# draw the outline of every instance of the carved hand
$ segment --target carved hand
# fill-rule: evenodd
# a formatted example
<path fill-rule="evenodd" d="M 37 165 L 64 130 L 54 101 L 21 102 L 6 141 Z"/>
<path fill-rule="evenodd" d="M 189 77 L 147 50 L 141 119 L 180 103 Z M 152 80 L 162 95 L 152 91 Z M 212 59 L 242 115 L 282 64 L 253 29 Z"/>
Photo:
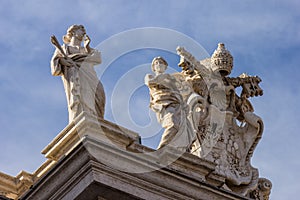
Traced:
<path fill-rule="evenodd" d="M 89 44 L 90 46 L 90 41 L 91 41 L 88 35 L 86 35 L 84 42 L 84 46 L 87 50 L 89 53 L 90 51 L 91 50 Z"/>
<path fill-rule="evenodd" d="M 61 62 L 59 63 L 65 66 L 69 66 L 68 67 L 76 65 L 76 64 L 72 59 L 68 58 L 66 58 L 62 57 L 62 59 L 61 57 L 59 62 Z"/>

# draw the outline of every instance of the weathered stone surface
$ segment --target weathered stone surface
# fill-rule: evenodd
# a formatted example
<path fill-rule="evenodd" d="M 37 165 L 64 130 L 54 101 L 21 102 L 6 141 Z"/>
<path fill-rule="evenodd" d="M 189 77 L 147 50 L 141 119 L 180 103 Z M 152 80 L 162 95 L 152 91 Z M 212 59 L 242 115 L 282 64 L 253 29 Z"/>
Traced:
<path fill-rule="evenodd" d="M 93 67 L 101 63 L 101 57 L 100 52 L 90 47 L 90 39 L 86 34 L 85 28 L 81 25 L 74 25 L 68 28 L 67 33 L 63 38 L 64 43 L 61 47 L 54 35 L 51 38 L 51 42 L 55 45 L 56 49 L 51 60 L 51 71 L 53 76 L 61 76 L 63 81 L 68 104 L 69 118 L 70 123 L 82 112 L 87 112 L 103 119 L 104 114 L 105 100 L 105 95 L 103 87 L 101 83 L 98 79 L 97 75 Z M 84 46 L 80 46 L 82 42 L 84 42 Z"/>
<path fill-rule="evenodd" d="M 87 113 L 84 113 L 75 119 L 73 123 L 69 124 L 42 152 L 49 158 L 33 175 L 33 182 L 26 188 L 27 190 L 22 196 L 21 193 L 15 193 L 14 199 L 67 199 L 129 199 L 247 199 L 248 197 L 240 195 L 230 190 L 227 185 L 226 176 L 220 175 L 216 170 L 217 164 L 187 152 L 184 153 L 178 149 L 165 147 L 160 150 L 154 150 L 144 146 L 139 143 L 139 136 L 135 133 L 104 120 L 100 121 L 95 116 L 91 116 Z M 249 199 L 266 196 L 268 189 L 267 184 L 261 184 L 258 188 L 249 195 Z"/>
<path fill-rule="evenodd" d="M 110 122 L 103 119 L 100 119 L 89 113 L 83 112 L 78 116 L 63 130 L 42 150 L 42 154 L 45 154 L 45 157 L 52 160 L 57 161 L 64 156 L 69 152 L 81 141 L 81 137 L 87 135 L 98 138 L 100 140 L 115 144 L 116 145 L 121 148 L 126 148 L 130 144 L 134 142 L 139 142 L 140 138 L 138 134 L 127 129 Z"/>
<path fill-rule="evenodd" d="M 35 180 L 35 179 L 34 175 L 24 171 L 22 171 L 15 177 L 13 177 L 6 174 L 0 172 L 0 199 L 5 199 L 4 197 L 8 198 L 9 199 L 15 199 L 20 195 L 26 191 L 32 184 Z"/>
<path fill-rule="evenodd" d="M 209 184 L 205 180 L 214 168 L 214 164 L 208 162 L 189 154 L 184 154 L 182 158 L 170 165 L 147 173 L 130 173 L 119 170 L 120 165 L 125 165 L 130 168 L 157 168 L 161 163 L 154 162 L 150 160 L 140 160 L 140 158 L 131 152 L 125 150 L 121 150 L 115 146 L 95 139 L 89 136 L 85 136 L 81 142 L 65 157 L 64 157 L 25 194 L 19 199 L 95 199 L 99 197 L 106 199 L 122 198 L 123 199 L 247 199 L 240 196 Z M 112 160 L 107 160 L 108 157 L 116 159 Z M 171 152 L 168 156 L 174 155 Z M 193 175 L 198 173 L 198 177 Z"/>
<path fill-rule="evenodd" d="M 189 152 L 204 159 L 215 163 L 216 167 L 214 171 L 215 175 L 225 177 L 227 185 L 223 187 L 244 196 L 249 196 L 253 191 L 257 190 L 259 178 L 258 170 L 251 165 L 251 158 L 257 144 L 261 138 L 263 131 L 263 120 L 255 114 L 253 107 L 248 99 L 249 97 L 260 96 L 263 92 L 259 85 L 261 79 L 256 76 L 250 76 L 243 74 L 236 78 L 228 77 L 233 69 L 233 58 L 228 50 L 226 49 L 224 44 L 220 43 L 211 57 L 201 61 L 196 60 L 194 56 L 192 55 L 182 47 L 177 47 L 177 52 L 180 57 L 180 63 L 178 64 L 182 69 L 181 73 L 167 74 L 163 74 L 167 66 L 167 61 L 160 57 L 154 58 L 151 66 L 155 75 L 148 74 L 145 78 L 145 84 L 149 87 L 150 93 L 150 108 L 156 113 L 158 121 L 165 129 L 158 149 L 166 147 L 172 147 L 178 150 Z M 235 93 L 238 87 L 242 87 L 241 94 Z"/>
<path fill-rule="evenodd" d="M 164 74 L 168 64 L 162 57 L 156 57 L 152 63 L 152 68 L 155 75 L 148 74 L 145 78 L 145 84 L 150 88 L 150 107 L 157 115 L 157 119 L 165 129 L 158 150 L 154 150 L 140 144 L 140 136 L 134 132 L 103 119 L 105 99 L 103 88 L 95 73 L 94 66 L 101 63 L 100 52 L 90 47 L 90 40 L 82 25 L 72 25 L 64 37 L 64 45 L 60 46 L 57 40 L 54 36 L 50 39 L 57 49 L 54 54 L 51 62 L 52 75 L 62 76 L 67 97 L 69 114 L 69 124 L 46 146 L 42 152 L 48 160 L 32 174 L 23 171 L 14 178 L 0 172 L 0 199 L 40 200 L 73 199 L 79 200 L 92 199 L 104 200 L 111 199 L 157 199 L 161 200 L 168 199 L 184 200 L 191 199 L 243 199 L 268 200 L 272 185 L 269 180 L 259 177 L 258 170 L 251 165 L 251 158 L 257 144 L 261 138 L 263 131 L 263 122 L 260 117 L 255 114 L 248 97 L 261 96 L 263 92 L 259 85 L 261 81 L 260 77 L 243 74 L 236 78 L 228 77 L 233 69 L 233 58 L 223 44 L 219 44 L 216 50 L 211 57 L 201 61 L 196 60 L 194 56 L 180 46 L 177 50 L 180 60 L 179 66 L 183 69 L 180 73 L 170 74 Z M 241 93 L 237 95 L 236 88 L 242 87 Z M 85 37 L 84 46 L 81 45 Z"/>
<path fill-rule="evenodd" d="M 165 130 L 158 148 L 159 149 L 167 145 L 178 149 L 179 150 L 185 151 L 189 148 L 189 144 L 193 142 L 193 135 L 188 134 L 193 132 L 191 125 L 187 119 L 187 111 L 183 108 L 187 107 L 184 100 L 178 87 L 181 84 L 175 78 L 169 74 L 164 73 L 168 65 L 166 61 L 162 57 L 158 57 L 153 59 L 152 64 L 152 69 L 156 76 L 150 74 L 146 75 L 145 80 L 145 84 L 149 87 L 150 91 L 150 107 L 157 115 L 158 122 L 162 124 L 162 125 Z"/>

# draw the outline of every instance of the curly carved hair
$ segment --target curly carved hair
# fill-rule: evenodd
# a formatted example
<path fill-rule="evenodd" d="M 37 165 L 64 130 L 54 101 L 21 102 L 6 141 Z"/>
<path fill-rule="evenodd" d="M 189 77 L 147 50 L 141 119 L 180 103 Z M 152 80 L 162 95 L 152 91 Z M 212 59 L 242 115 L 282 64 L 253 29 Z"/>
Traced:
<path fill-rule="evenodd" d="M 83 29 L 85 30 L 84 26 L 82 25 L 74 25 L 70 26 L 67 30 L 67 34 L 63 36 L 63 40 L 65 44 L 66 44 L 70 43 L 71 39 L 74 35 L 75 31 L 79 29 Z"/>

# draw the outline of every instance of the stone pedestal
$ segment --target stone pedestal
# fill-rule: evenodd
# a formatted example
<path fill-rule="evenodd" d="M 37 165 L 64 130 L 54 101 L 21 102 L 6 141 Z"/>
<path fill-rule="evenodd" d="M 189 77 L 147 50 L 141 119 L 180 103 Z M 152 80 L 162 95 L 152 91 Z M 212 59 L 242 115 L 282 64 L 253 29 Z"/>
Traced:
<path fill-rule="evenodd" d="M 7 196 L 7 194 L 2 194 L 12 199 L 31 200 L 41 200 L 60 199 L 69 200 L 73 199 L 80 200 L 93 199 L 98 200 L 131 199 L 146 199 L 155 200 L 174 199 L 178 200 L 183 199 L 248 199 L 247 197 L 241 196 L 228 190 L 225 183 L 226 179 L 215 173 L 216 164 L 198 157 L 189 153 L 184 153 L 172 148 L 165 148 L 162 150 L 154 150 L 140 144 L 140 138 L 138 134 L 107 121 L 94 118 L 84 113 L 75 119 L 77 120 L 67 126 L 42 152 L 48 159 L 38 170 L 31 175 L 30 183 L 26 190 L 18 193 L 16 190 L 11 191 L 15 196 Z M 0 182 L 0 190 L 3 191 L 4 184 Z M 16 187 L 8 186 L 5 191 Z"/>
<path fill-rule="evenodd" d="M 78 199 L 167 199 L 247 199 L 221 188 L 225 183 L 225 178 L 218 176 L 214 173 L 215 164 L 201 159 L 191 154 L 179 152 L 174 149 L 165 149 L 162 151 L 155 151 L 140 144 L 139 141 L 139 136 L 135 133 L 111 123 L 103 120 L 99 121 L 89 116 L 82 114 L 78 120 L 71 124 L 56 137 L 42 152 L 51 162 L 49 168 L 40 174 L 39 180 L 24 194 L 19 199 Z"/>

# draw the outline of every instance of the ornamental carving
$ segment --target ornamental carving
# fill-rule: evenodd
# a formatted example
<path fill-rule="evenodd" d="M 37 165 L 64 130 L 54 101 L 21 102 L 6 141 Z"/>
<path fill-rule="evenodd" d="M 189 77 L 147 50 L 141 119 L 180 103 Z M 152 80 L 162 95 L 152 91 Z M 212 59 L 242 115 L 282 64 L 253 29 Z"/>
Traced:
<path fill-rule="evenodd" d="M 178 65 L 181 69 L 181 72 L 170 74 L 163 74 L 167 66 L 167 61 L 160 57 L 154 59 L 152 63 L 152 68 L 156 75 L 146 75 L 145 80 L 145 84 L 149 87 L 150 93 L 150 108 L 157 114 L 157 118 L 165 130 L 158 148 L 160 149 L 165 147 L 176 148 L 181 151 L 186 151 L 197 156 L 216 163 L 215 173 L 226 178 L 226 188 L 232 191 L 251 198 L 257 193 L 261 198 L 266 199 L 269 194 L 263 185 L 259 177 L 258 170 L 251 165 L 251 158 L 256 147 L 262 136 L 263 130 L 263 122 L 261 118 L 254 113 L 254 109 L 248 98 L 263 95 L 263 91 L 259 85 L 261 79 L 257 76 L 250 76 L 244 73 L 238 77 L 229 77 L 233 68 L 233 58 L 229 51 L 226 49 L 224 44 L 220 43 L 210 58 L 199 61 L 191 54 L 182 47 L 177 47 L 177 53 L 180 57 L 180 61 Z M 240 93 L 237 92 L 237 88 L 241 88 Z"/>

